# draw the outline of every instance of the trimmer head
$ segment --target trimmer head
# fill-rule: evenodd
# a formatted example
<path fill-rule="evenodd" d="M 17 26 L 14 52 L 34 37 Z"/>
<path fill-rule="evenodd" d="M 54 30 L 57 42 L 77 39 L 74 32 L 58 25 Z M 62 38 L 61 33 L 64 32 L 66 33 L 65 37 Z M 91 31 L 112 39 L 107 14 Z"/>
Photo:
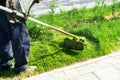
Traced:
<path fill-rule="evenodd" d="M 63 44 L 62 42 L 62 46 L 68 49 L 73 50 L 81 50 L 79 51 L 84 50 L 84 48 L 86 44 L 86 42 L 85 38 L 80 39 L 82 38 L 76 38 L 78 39 L 74 38 L 74 39 L 65 38 Z"/>

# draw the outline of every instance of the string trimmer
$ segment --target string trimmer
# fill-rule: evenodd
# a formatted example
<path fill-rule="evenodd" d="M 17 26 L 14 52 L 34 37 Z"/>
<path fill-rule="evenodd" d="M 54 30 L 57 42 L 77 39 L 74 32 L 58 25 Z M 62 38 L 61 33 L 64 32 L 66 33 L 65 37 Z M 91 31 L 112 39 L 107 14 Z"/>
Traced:
<path fill-rule="evenodd" d="M 70 33 L 57 28 L 48 24 L 42 22 L 33 18 L 28 16 L 27 19 L 36 23 L 40 25 L 42 25 L 54 30 L 69 36 L 73 37 L 73 39 L 72 40 L 68 38 L 65 39 L 63 43 L 63 46 L 69 49 L 76 50 L 83 50 L 85 45 L 86 45 L 86 42 L 85 37 L 80 37 Z M 2 11 L 8 14 L 10 14 L 14 13 L 14 15 L 15 15 L 22 18 L 26 18 L 26 16 L 22 13 L 19 12 L 15 10 L 12 10 L 8 8 L 1 6 L 0 7 L 0 11 Z"/>

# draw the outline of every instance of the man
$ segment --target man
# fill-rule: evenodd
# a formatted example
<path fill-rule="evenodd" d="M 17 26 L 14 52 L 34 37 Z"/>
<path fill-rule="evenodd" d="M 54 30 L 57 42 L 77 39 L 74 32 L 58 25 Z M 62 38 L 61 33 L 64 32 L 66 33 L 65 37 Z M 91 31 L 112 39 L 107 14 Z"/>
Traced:
<path fill-rule="evenodd" d="M 29 54 L 30 42 L 28 32 L 26 28 L 26 25 L 25 20 L 16 16 L 14 16 L 14 14 L 9 15 L 4 13 L 0 11 L 0 71 L 3 70 L 8 70 L 12 65 L 11 61 L 14 57 L 15 61 L 14 70 L 15 73 L 20 73 L 22 71 L 26 71 L 27 69 L 28 56 Z M 0 0 L 0 5 L 5 6 L 11 9 L 14 9 L 20 12 L 22 12 L 22 10 L 21 6 L 19 2 L 19 0 Z M 12 47 L 13 55 L 11 54 L 10 49 L 11 45 Z M 34 0 L 34 2 L 38 3 L 40 1 L 38 0 Z"/>

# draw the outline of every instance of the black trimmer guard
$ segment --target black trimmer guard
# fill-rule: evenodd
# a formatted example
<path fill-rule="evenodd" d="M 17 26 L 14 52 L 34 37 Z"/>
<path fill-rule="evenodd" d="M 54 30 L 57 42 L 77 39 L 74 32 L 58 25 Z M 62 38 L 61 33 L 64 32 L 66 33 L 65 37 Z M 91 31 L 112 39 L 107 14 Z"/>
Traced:
<path fill-rule="evenodd" d="M 65 38 L 63 43 L 62 44 L 63 47 L 71 50 L 80 50 L 78 51 L 84 50 L 84 48 L 86 44 L 85 40 L 77 39 L 73 39 Z"/>

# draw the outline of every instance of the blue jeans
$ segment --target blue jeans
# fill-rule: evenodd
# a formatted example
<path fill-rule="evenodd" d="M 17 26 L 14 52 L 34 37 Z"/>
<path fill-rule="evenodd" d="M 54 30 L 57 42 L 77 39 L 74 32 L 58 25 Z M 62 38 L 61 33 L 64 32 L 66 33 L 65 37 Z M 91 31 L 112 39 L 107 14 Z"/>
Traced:
<path fill-rule="evenodd" d="M 15 68 L 22 68 L 22 65 L 24 69 L 24 67 L 27 63 L 29 53 L 30 43 L 28 31 L 27 31 L 25 22 L 24 21 L 21 23 L 9 23 L 8 18 L 7 20 L 6 14 L 5 14 L 1 12 L 0 13 L 0 67 L 2 64 L 6 64 L 5 63 L 9 66 L 11 63 L 11 61 L 14 57 L 15 61 Z M 12 45 L 12 52 L 10 52 L 10 49 Z M 13 55 L 11 54 L 13 51 Z"/>

